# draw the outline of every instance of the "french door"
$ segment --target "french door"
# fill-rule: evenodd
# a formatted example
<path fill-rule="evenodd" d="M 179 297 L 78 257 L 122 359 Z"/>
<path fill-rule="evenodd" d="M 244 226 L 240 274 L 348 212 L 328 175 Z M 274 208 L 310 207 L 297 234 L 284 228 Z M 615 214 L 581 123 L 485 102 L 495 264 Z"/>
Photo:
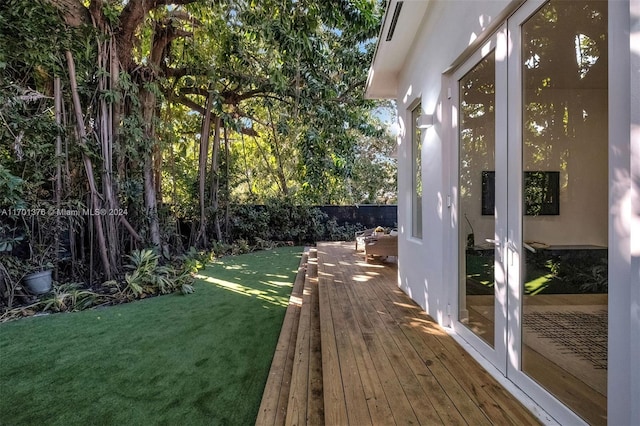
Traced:
<path fill-rule="evenodd" d="M 501 372 L 563 424 L 606 424 L 607 362 L 608 144 L 607 135 L 608 109 L 607 2 L 595 0 L 529 0 L 514 14 L 452 74 L 452 115 L 456 138 L 452 179 L 457 194 L 452 213 L 457 242 L 458 293 L 454 329 Z"/>
<path fill-rule="evenodd" d="M 458 299 L 458 324 L 457 331 L 467 339 L 474 342 L 474 346 L 502 372 L 506 374 L 506 340 L 504 331 L 507 325 L 507 314 L 501 307 L 507 306 L 507 269 L 506 265 L 507 221 L 507 125 L 507 57 L 505 48 L 507 29 L 504 25 L 455 73 L 455 97 L 458 101 L 456 110 L 458 140 L 457 165 L 458 201 L 457 205 L 459 294 Z"/>

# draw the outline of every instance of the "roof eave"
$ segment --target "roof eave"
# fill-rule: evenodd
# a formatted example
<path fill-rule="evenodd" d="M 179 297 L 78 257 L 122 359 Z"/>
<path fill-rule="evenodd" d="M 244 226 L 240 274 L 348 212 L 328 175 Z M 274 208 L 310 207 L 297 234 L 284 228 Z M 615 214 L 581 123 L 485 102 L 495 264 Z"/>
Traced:
<path fill-rule="evenodd" d="M 365 93 L 365 99 L 392 99 L 396 97 L 398 89 L 398 76 L 406 61 L 423 18 L 427 9 L 428 0 L 412 1 L 390 0 L 386 9 L 368 76 Z M 397 22 L 392 18 L 396 13 Z"/>

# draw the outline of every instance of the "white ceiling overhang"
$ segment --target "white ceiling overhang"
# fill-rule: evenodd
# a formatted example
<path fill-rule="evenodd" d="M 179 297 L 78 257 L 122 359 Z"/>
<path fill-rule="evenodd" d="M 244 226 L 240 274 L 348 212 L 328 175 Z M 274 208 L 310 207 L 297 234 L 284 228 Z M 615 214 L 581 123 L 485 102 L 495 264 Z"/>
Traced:
<path fill-rule="evenodd" d="M 395 98 L 397 93 L 398 76 L 406 61 L 427 8 L 428 0 L 390 0 L 387 5 L 377 43 L 373 61 L 369 71 L 365 95 L 369 99 L 386 99 Z"/>

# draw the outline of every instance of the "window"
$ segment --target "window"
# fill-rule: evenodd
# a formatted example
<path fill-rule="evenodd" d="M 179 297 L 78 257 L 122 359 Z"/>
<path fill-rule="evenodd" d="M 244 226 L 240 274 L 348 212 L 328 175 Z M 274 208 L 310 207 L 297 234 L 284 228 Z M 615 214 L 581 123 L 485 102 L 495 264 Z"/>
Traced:
<path fill-rule="evenodd" d="M 421 163 L 422 145 L 422 140 L 421 130 L 416 127 L 417 120 L 421 113 L 421 103 L 411 110 L 411 119 L 410 123 L 412 139 L 411 141 L 412 153 L 412 216 L 412 229 L 411 236 L 415 238 L 422 238 L 422 167 Z"/>

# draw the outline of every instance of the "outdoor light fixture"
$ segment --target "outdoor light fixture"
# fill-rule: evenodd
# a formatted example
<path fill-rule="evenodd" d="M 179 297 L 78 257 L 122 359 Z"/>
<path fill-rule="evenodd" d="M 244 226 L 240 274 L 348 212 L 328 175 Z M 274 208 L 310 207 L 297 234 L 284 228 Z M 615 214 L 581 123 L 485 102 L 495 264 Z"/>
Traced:
<path fill-rule="evenodd" d="M 421 114 L 416 120 L 416 127 L 419 129 L 427 129 L 433 126 L 434 124 L 434 118 L 432 114 Z"/>

